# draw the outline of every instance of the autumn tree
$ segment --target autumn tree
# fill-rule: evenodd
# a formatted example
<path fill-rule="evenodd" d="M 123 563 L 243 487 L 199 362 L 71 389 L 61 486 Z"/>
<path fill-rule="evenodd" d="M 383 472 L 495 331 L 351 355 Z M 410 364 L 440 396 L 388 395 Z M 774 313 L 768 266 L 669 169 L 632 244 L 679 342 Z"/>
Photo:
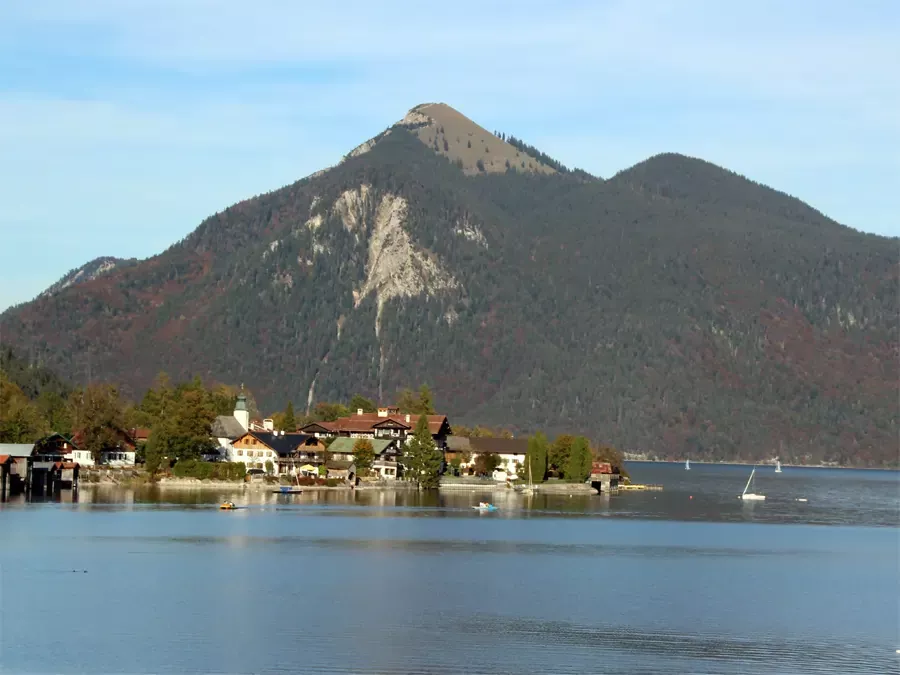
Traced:
<path fill-rule="evenodd" d="M 9 443 L 30 443 L 37 440 L 46 433 L 49 429 L 38 408 L 27 397 L 20 388 L 9 380 L 4 373 L 0 372 L 0 442 Z"/>
<path fill-rule="evenodd" d="M 315 421 L 321 421 L 330 422 L 342 417 L 346 417 L 350 414 L 350 410 L 344 405 L 340 403 L 326 402 L 320 402 L 314 407 L 312 417 Z"/>
<path fill-rule="evenodd" d="M 555 439 L 549 449 L 548 460 L 549 467 L 556 472 L 559 476 L 564 476 L 568 461 L 572 445 L 576 437 L 566 434 L 562 434 Z"/>
<path fill-rule="evenodd" d="M 417 393 L 409 389 L 402 390 L 398 398 L 398 406 L 401 412 L 414 415 L 431 415 L 435 414 L 435 410 L 433 400 L 433 396 L 430 389 L 427 385 L 423 384 Z"/>
<path fill-rule="evenodd" d="M 361 409 L 365 413 L 373 413 L 377 412 L 377 408 L 374 402 L 367 398 L 359 394 L 354 394 L 349 403 L 350 410 L 354 413 Z"/>
<path fill-rule="evenodd" d="M 420 488 L 437 488 L 440 481 L 440 474 L 443 462 L 443 454 L 436 445 L 429 429 L 427 417 L 420 414 L 413 435 L 406 447 L 404 464 L 410 475 L 418 484 Z"/>
<path fill-rule="evenodd" d="M 120 446 L 124 429 L 124 407 L 116 387 L 109 385 L 93 384 L 80 391 L 74 392 L 70 398 L 71 415 L 73 420 L 73 426 L 80 437 L 80 449 L 91 453 L 95 464 L 100 464 L 103 451 L 114 449 Z"/>
<path fill-rule="evenodd" d="M 498 455 L 494 453 L 480 453 L 476 455 L 474 466 L 476 474 L 490 476 L 500 467 L 500 459 Z"/>
<path fill-rule="evenodd" d="M 367 475 L 373 466 L 375 455 L 374 449 L 370 440 L 362 438 L 355 441 L 352 452 L 353 450 L 354 461 L 356 465 L 358 475 L 363 476 Z"/>

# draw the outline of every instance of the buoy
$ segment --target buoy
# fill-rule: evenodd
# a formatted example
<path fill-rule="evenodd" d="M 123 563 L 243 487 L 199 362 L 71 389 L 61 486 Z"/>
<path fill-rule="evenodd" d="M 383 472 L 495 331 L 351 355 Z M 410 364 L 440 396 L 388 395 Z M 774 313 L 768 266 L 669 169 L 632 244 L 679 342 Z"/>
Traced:
<path fill-rule="evenodd" d="M 693 498 L 692 494 L 689 498 L 690 499 L 692 500 Z"/>

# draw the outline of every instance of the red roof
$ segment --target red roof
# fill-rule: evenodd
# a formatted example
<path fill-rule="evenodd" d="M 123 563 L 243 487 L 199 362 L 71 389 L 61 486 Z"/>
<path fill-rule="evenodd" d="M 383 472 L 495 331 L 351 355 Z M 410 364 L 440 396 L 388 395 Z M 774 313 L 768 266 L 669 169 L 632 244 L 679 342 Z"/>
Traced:
<path fill-rule="evenodd" d="M 14 458 L 10 458 L 10 456 L 8 455 L 0 455 L 0 464 L 4 464 L 7 460 L 11 459 L 11 460 L 14 464 L 17 460 Z"/>
<path fill-rule="evenodd" d="M 412 429 L 417 423 L 419 415 L 392 414 L 386 417 L 380 416 L 376 413 L 362 413 L 340 418 L 332 422 L 314 422 L 302 428 L 306 429 L 315 424 L 325 429 L 336 433 L 345 432 L 353 433 L 372 432 L 374 428 L 390 420 L 405 429 Z M 434 435 L 439 433 L 441 428 L 447 421 L 446 415 L 427 415 L 430 434 Z"/>
<path fill-rule="evenodd" d="M 150 434 L 151 430 L 148 428 L 132 428 L 130 431 L 131 437 L 136 441 L 145 441 L 149 439 Z"/>

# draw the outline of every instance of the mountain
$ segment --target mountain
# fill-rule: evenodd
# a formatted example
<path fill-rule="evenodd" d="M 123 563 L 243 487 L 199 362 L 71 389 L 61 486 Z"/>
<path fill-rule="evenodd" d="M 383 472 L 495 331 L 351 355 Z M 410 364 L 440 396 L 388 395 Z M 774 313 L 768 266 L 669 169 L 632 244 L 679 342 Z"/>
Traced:
<path fill-rule="evenodd" d="M 96 279 L 118 268 L 125 266 L 136 264 L 137 259 L 123 259 L 107 256 L 96 258 L 81 266 L 70 271 L 40 294 L 40 297 L 50 297 L 69 287 Z"/>
<path fill-rule="evenodd" d="M 208 218 L 191 234 L 162 253 L 4 312 L 1 318 L 4 340 L 73 380 L 89 358 L 93 372 L 139 393 L 158 372 L 247 384 L 265 409 L 348 397 L 353 391 L 386 402 L 401 388 L 428 382 L 453 422 L 587 434 L 626 450 L 676 458 L 805 461 L 879 466 L 897 464 L 898 294 L 897 241 L 845 228 L 798 200 L 699 159 L 660 154 L 605 181 L 569 169 L 516 139 L 495 137 L 443 103 L 416 106 L 399 123 L 353 150 L 336 166 L 270 193 L 240 202 Z"/>

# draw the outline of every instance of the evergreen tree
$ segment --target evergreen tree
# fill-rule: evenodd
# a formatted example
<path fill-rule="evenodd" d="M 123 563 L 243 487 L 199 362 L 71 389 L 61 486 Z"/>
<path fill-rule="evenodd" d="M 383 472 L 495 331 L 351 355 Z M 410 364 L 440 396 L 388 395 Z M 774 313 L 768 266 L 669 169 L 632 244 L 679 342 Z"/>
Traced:
<path fill-rule="evenodd" d="M 282 425 L 282 429 L 288 432 L 292 433 L 296 431 L 297 424 L 294 409 L 292 402 L 289 400 L 283 415 Z"/>
<path fill-rule="evenodd" d="M 541 431 L 529 438 L 527 452 L 526 456 L 525 475 L 520 475 L 519 478 L 528 478 L 528 468 L 530 465 L 531 473 L 531 478 L 536 484 L 545 481 L 548 463 L 548 442 L 546 437 Z"/>
<path fill-rule="evenodd" d="M 439 486 L 441 472 L 443 461 L 443 454 L 437 447 L 430 432 L 427 419 L 424 415 L 420 415 L 412 437 L 408 443 L 406 448 L 404 464 L 411 478 L 417 482 L 420 488 L 435 488 Z"/>
<path fill-rule="evenodd" d="M 592 457 L 588 440 L 582 436 L 578 436 L 572 443 L 565 471 L 565 477 L 569 480 L 575 482 L 582 482 L 587 480 L 590 475 L 592 461 Z"/>
<path fill-rule="evenodd" d="M 353 454 L 358 476 L 363 476 L 368 475 L 373 465 L 375 456 L 373 445 L 368 439 L 358 439 L 353 446 Z"/>

